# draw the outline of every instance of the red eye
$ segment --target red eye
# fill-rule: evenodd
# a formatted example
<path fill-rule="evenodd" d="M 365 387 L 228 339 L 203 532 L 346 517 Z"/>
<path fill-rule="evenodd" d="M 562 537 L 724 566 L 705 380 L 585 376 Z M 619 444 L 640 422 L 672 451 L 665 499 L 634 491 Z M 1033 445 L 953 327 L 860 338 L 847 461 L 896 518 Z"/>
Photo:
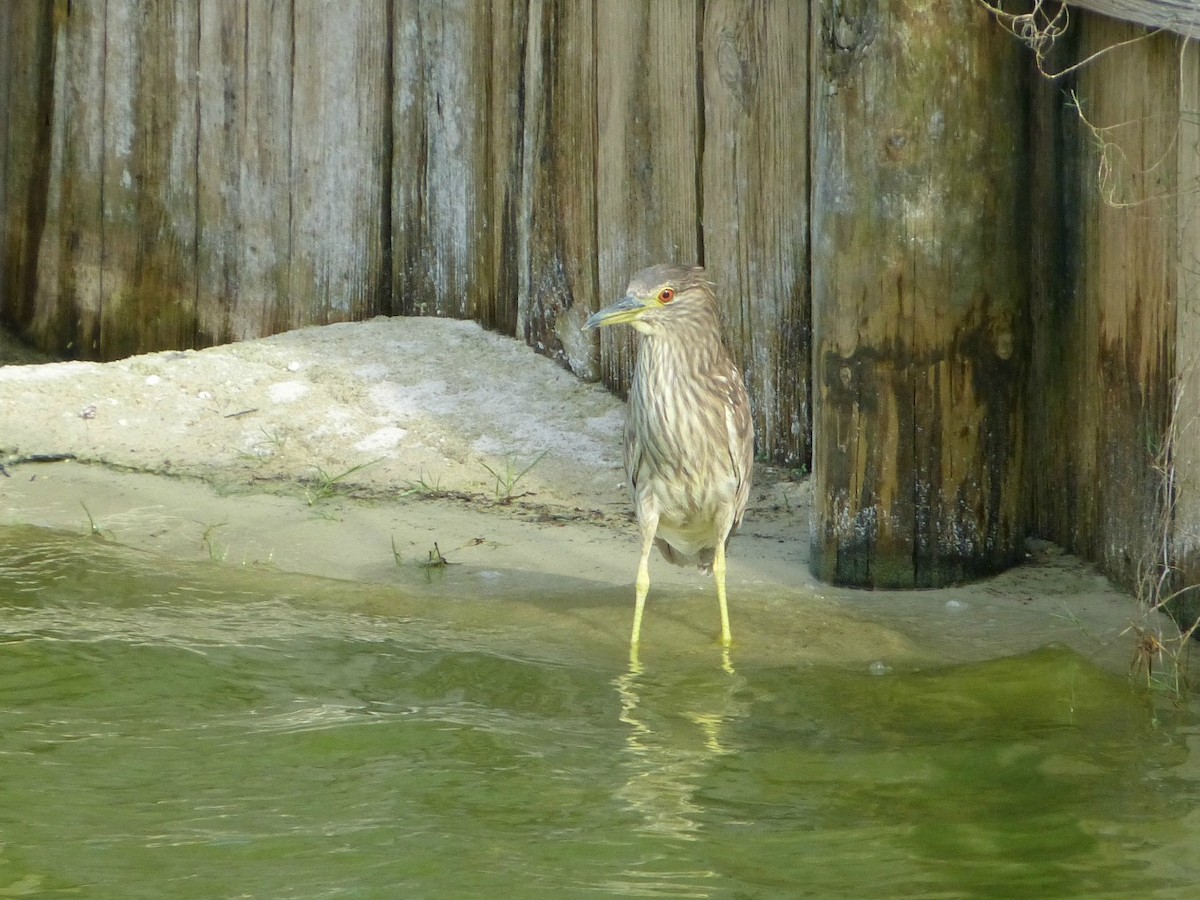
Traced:
<path fill-rule="evenodd" d="M 660 291 L 658 297 L 659 301 L 664 304 L 667 304 L 673 301 L 675 297 L 675 291 L 670 288 L 665 288 Z"/>

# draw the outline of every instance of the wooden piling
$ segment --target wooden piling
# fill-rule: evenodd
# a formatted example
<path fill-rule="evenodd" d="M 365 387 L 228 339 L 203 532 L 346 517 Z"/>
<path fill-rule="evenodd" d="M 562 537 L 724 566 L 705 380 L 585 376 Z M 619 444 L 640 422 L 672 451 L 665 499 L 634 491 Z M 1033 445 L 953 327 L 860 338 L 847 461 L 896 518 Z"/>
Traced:
<path fill-rule="evenodd" d="M 1022 488 L 1026 285 L 1025 202 L 1020 190 L 1026 118 L 1018 47 L 998 38 L 990 18 L 977 3 L 929 5 L 898 0 L 854 6 L 823 0 L 814 5 L 811 84 L 813 102 L 812 229 L 814 444 L 814 492 L 811 568 L 824 581 L 867 587 L 934 587 L 999 570 L 1021 557 L 1024 537 Z"/>

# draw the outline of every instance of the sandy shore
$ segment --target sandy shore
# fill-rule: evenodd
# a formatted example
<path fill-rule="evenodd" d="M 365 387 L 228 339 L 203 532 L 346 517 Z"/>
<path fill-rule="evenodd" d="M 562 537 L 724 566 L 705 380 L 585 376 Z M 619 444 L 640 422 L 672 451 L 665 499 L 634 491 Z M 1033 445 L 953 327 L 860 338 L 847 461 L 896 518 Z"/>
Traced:
<path fill-rule="evenodd" d="M 425 318 L 383 319 L 306 329 L 256 341 L 195 352 L 155 353 L 106 364 L 68 362 L 0 366 L 0 527 L 27 525 L 81 532 L 98 529 L 111 541 L 176 560 L 304 574 L 386 587 L 444 611 L 447 598 L 479 600 L 453 605 L 463 627 L 474 627 L 472 608 L 486 602 L 488 623 L 506 622 L 556 645 L 582 641 L 621 654 L 631 617 L 636 540 L 620 467 L 621 402 L 598 386 L 585 384 L 519 343 L 465 322 Z M 1035 545 L 1027 564 L 983 583 L 936 591 L 863 593 L 815 583 L 808 571 L 809 483 L 795 473 L 760 467 L 745 524 L 731 547 L 729 582 L 738 657 L 777 665 L 926 666 L 1020 653 L 1051 643 L 1067 644 L 1113 671 L 1126 671 L 1133 649 L 1132 622 L 1170 630 L 1164 617 L 1150 617 L 1089 566 L 1046 545 Z M 643 640 L 661 654 L 708 652 L 718 623 L 710 579 L 656 560 Z M 450 565 L 429 567 L 435 548 Z"/>

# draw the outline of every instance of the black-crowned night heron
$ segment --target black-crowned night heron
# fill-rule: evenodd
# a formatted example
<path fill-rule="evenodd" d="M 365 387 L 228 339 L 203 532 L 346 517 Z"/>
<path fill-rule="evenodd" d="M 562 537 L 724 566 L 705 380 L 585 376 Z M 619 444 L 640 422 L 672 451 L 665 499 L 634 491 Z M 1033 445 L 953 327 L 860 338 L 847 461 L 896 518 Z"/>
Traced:
<path fill-rule="evenodd" d="M 665 559 L 676 565 L 697 565 L 714 576 L 720 609 L 722 645 L 731 644 L 725 585 L 727 540 L 741 521 L 748 499 L 753 461 L 753 429 L 747 393 L 738 370 L 724 344 L 715 294 L 703 268 L 656 264 L 632 277 L 624 298 L 588 318 L 585 329 L 628 323 L 642 335 L 626 410 L 624 458 L 629 487 L 636 510 L 641 540 L 631 647 L 636 652 L 649 581 L 648 561 L 652 545 L 658 547 Z"/>

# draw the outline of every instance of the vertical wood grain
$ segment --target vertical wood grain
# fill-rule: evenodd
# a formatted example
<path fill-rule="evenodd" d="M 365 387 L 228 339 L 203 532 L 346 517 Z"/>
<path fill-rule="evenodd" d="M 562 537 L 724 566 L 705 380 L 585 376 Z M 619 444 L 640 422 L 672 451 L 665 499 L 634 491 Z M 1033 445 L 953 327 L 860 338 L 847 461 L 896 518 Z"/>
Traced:
<path fill-rule="evenodd" d="M 484 325 L 508 335 L 517 335 L 519 328 L 520 283 L 524 262 L 521 249 L 524 149 L 524 133 L 530 81 L 526 74 L 526 63 L 530 10 L 529 0 L 512 0 L 491 5 L 490 74 L 487 84 L 487 171 L 482 174 L 488 186 L 489 209 L 485 224 L 486 254 L 490 277 L 488 290 L 478 291 L 474 317 Z"/>
<path fill-rule="evenodd" d="M 195 3 L 184 3 L 171 7 L 144 7 L 129 0 L 109 0 L 102 4 L 71 4 L 56 27 L 49 179 L 45 195 L 46 217 L 39 249 L 33 332 L 44 346 L 53 340 L 61 351 L 88 358 L 109 358 L 166 346 L 192 346 L 195 326 Z"/>
<path fill-rule="evenodd" d="M 131 0 L 107 0 L 104 28 L 105 48 L 101 101 L 103 106 L 101 264 L 103 282 L 98 356 L 111 359 L 157 348 L 194 346 L 196 333 L 196 232 L 198 0 L 183 0 L 176 4 L 144 4 Z"/>
<path fill-rule="evenodd" d="M 285 327 L 355 319 L 378 312 L 387 300 L 380 296 L 386 232 L 382 198 L 387 177 L 389 149 L 385 144 L 392 91 L 386 5 L 378 3 L 297 2 L 294 7 L 294 52 L 291 71 L 289 254 L 290 258 L 288 294 L 294 305 Z"/>
<path fill-rule="evenodd" d="M 1043 463 L 1030 472 L 1039 532 L 1100 563 L 1113 578 L 1132 586 L 1155 529 L 1158 479 L 1153 466 L 1167 425 L 1175 343 L 1177 268 L 1177 143 L 1179 135 L 1178 46 L 1174 37 L 1160 35 L 1108 53 L 1080 71 L 1076 87 L 1081 114 L 1068 110 L 1065 131 L 1068 179 L 1067 285 L 1053 329 L 1037 329 L 1035 350 L 1045 379 L 1030 413 L 1037 425 L 1035 449 Z M 1092 16 L 1080 16 L 1079 58 L 1144 33 L 1140 28 Z"/>
<path fill-rule="evenodd" d="M 105 12 L 103 5 L 73 5 L 71 13 L 56 29 L 51 115 L 50 171 L 45 199 L 46 217 L 40 240 L 31 335 L 40 346 L 73 356 L 95 358 L 99 353 L 103 281 L 102 251 L 104 134 Z"/>
<path fill-rule="evenodd" d="M 699 89 L 700 8 L 697 0 L 640 0 L 628 3 L 596 3 L 598 149 L 596 181 L 597 213 L 598 304 L 604 305 L 621 297 L 631 275 L 648 265 L 663 262 L 694 264 L 704 261 L 700 238 L 699 145 L 702 135 L 702 107 Z M 600 336 L 602 376 L 606 384 L 623 394 L 627 390 L 634 358 L 632 329 L 603 329 Z"/>
<path fill-rule="evenodd" d="M 298 322 L 304 304 L 292 296 L 289 276 L 292 232 L 291 172 L 293 19 L 290 3 L 271 2 L 246 4 L 201 3 L 199 89 L 197 314 L 200 343 L 208 344 L 251 339 L 285 329 Z"/>
<path fill-rule="evenodd" d="M 810 328 L 808 278 L 808 91 L 807 87 L 808 13 L 806 5 L 779 0 L 750 4 L 734 0 L 714 0 L 705 4 L 703 49 L 704 131 L 702 148 L 704 261 L 721 284 L 731 347 L 744 370 L 753 405 L 759 453 L 787 466 L 808 465 L 810 451 L 809 404 Z"/>
<path fill-rule="evenodd" d="M 486 83 L 490 73 L 489 7 L 469 0 L 396 0 L 394 7 L 393 192 L 393 267 L 397 312 L 470 317 L 492 290 L 490 248 L 485 226 L 490 206 L 488 184 Z"/>
<path fill-rule="evenodd" d="M 1176 267 L 1175 397 L 1172 402 L 1175 505 L 1171 522 L 1171 562 L 1177 569 L 1171 588 L 1184 591 L 1175 605 L 1178 619 L 1186 629 L 1200 618 L 1200 432 L 1200 205 L 1188 200 L 1200 194 L 1200 119 L 1187 112 L 1200 110 L 1200 49 L 1189 44 L 1180 55 L 1180 110 L 1177 164 L 1178 257 Z"/>
<path fill-rule="evenodd" d="M 594 29 L 597 7 L 591 2 L 559 2 L 555 0 L 534 0 L 530 7 L 523 145 L 523 181 L 520 207 L 518 252 L 522 261 L 518 286 L 520 336 L 538 351 L 558 361 L 583 378 L 599 377 L 599 356 L 595 335 L 583 333 L 580 328 L 594 309 L 597 290 L 597 224 L 596 36 Z"/>
<path fill-rule="evenodd" d="M 53 105 L 55 22 L 66 11 L 37 0 L 14 0 L 0 5 L 0 321 L 27 335 L 34 313 L 38 251 L 46 214 L 45 201 L 49 178 L 51 126 L 49 113 Z"/>

